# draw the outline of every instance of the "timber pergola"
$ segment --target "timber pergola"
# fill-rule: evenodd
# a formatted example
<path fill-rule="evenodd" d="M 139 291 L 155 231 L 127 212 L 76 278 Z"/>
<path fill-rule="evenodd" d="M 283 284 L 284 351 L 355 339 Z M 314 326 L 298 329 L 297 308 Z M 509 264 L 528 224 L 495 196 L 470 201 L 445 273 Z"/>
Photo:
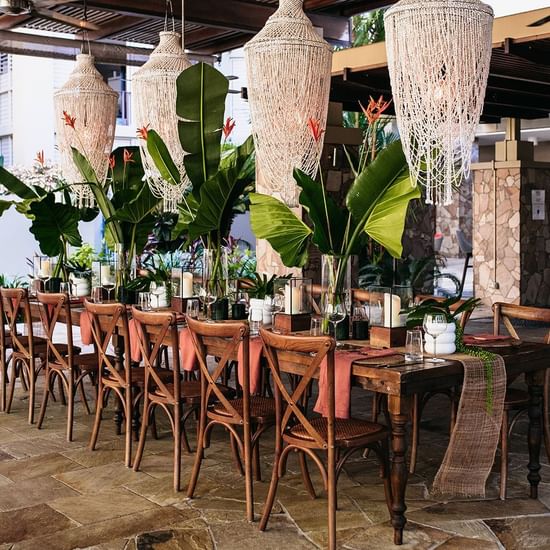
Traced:
<path fill-rule="evenodd" d="M 504 117 L 531 119 L 544 118 L 550 116 L 550 7 L 495 19 L 493 35 L 493 52 L 482 121 L 495 122 Z M 385 42 L 335 52 L 333 59 L 333 72 L 331 100 L 343 103 L 345 110 L 354 111 L 360 110 L 359 102 L 366 106 L 370 96 L 378 98 L 382 94 L 388 100 L 392 95 L 387 63 Z"/>

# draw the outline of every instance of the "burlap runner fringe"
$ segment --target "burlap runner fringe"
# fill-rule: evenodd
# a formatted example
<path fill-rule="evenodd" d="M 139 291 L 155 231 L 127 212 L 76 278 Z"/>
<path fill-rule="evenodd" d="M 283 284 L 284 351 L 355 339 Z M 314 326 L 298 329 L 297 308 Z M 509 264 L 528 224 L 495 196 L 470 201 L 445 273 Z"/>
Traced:
<path fill-rule="evenodd" d="M 485 497 L 485 485 L 493 465 L 499 441 L 506 390 L 506 369 L 502 357 L 496 355 L 492 363 L 492 408 L 487 408 L 487 378 L 485 365 L 482 360 L 463 354 L 457 354 L 448 358 L 454 360 L 458 360 L 464 365 L 464 380 L 456 423 L 444 458 L 433 484 L 432 495 L 448 495 L 470 497 Z"/>

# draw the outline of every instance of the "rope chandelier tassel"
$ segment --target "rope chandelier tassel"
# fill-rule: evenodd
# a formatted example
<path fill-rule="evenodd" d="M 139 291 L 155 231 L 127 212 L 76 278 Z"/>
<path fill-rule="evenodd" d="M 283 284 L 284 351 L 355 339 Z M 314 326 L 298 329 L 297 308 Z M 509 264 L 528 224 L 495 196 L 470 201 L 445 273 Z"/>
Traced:
<path fill-rule="evenodd" d="M 134 75 L 132 80 L 134 113 L 139 135 L 143 138 L 146 134 L 148 128 L 155 130 L 164 141 L 180 173 L 180 185 L 175 185 L 163 179 L 147 149 L 146 139 L 140 139 L 140 149 L 146 177 L 154 195 L 163 199 L 163 207 L 166 212 L 177 212 L 177 205 L 182 199 L 186 190 L 190 188 L 191 183 L 186 174 L 183 161 L 184 153 L 179 138 L 176 108 L 177 91 L 176 80 L 183 71 L 192 65 L 182 48 L 181 35 L 173 31 L 162 31 L 159 44 L 151 54 L 149 59 Z"/>
<path fill-rule="evenodd" d="M 115 136 L 116 120 L 118 108 L 118 93 L 108 86 L 94 64 L 94 56 L 82 53 L 77 56 L 76 65 L 68 80 L 54 95 L 54 105 L 56 120 L 57 142 L 63 175 L 66 180 L 71 186 L 79 207 L 92 207 L 96 204 L 91 187 L 82 184 L 82 177 L 73 160 L 72 148 L 79 150 L 88 160 L 99 182 L 103 182 L 106 177 L 109 164 L 109 160 Z"/>
<path fill-rule="evenodd" d="M 298 189 L 293 177 L 293 169 L 297 168 L 315 178 L 323 147 L 323 138 L 316 141 L 308 127 L 308 120 L 318 121 L 321 129 L 326 127 L 331 75 L 332 52 L 330 46 L 318 34 L 303 10 L 303 0 L 280 0 L 279 8 L 268 20 L 265 26 L 245 47 L 245 55 L 248 77 L 248 96 L 250 108 L 252 130 L 258 162 L 269 192 L 291 207 L 298 206 Z"/>
<path fill-rule="evenodd" d="M 452 203 L 452 192 L 470 172 L 471 150 L 483 108 L 492 51 L 492 28 L 494 15 L 491 7 L 478 0 L 401 0 L 385 13 L 386 46 L 391 83 L 399 130 L 413 181 L 425 186 L 427 204 L 446 205 Z"/>

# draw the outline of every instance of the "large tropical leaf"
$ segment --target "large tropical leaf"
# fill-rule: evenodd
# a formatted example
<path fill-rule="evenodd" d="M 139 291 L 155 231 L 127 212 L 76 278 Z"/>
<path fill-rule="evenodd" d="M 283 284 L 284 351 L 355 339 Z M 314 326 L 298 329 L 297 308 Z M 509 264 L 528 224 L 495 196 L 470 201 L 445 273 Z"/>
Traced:
<path fill-rule="evenodd" d="M 134 146 L 132 147 L 119 147 L 113 151 L 112 156 L 114 162 L 114 166 L 112 170 L 112 180 L 110 183 L 113 193 L 117 192 L 124 189 L 133 189 L 139 192 L 146 183 L 144 181 L 144 171 L 141 159 L 141 155 L 139 147 Z M 104 187 L 108 187 L 108 181 Z M 126 155 L 128 157 L 125 162 Z"/>
<path fill-rule="evenodd" d="M 97 176 L 94 170 L 88 160 L 80 151 L 73 147 L 72 148 L 72 154 L 73 160 L 82 177 L 82 182 L 94 183 L 99 184 Z"/>
<path fill-rule="evenodd" d="M 55 203 L 55 197 L 53 193 L 49 193 L 43 200 L 33 202 L 28 212 L 34 217 L 30 230 L 36 238 L 39 244 L 41 252 L 46 255 L 51 257 L 56 256 L 64 251 L 64 242 L 76 247 L 82 246 L 82 239 L 78 229 L 79 217 L 78 209 L 74 207 L 60 203 Z"/>
<path fill-rule="evenodd" d="M 11 207 L 13 203 L 10 201 L 0 200 L 0 216 Z"/>
<path fill-rule="evenodd" d="M 144 185 L 135 198 L 131 200 L 123 201 L 121 208 L 116 211 L 114 218 L 120 221 L 136 224 L 141 223 L 144 219 L 155 211 L 162 200 L 154 196 L 147 185 Z"/>
<path fill-rule="evenodd" d="M 196 197 L 200 196 L 200 187 L 218 171 L 220 160 L 220 145 L 225 107 L 225 102 L 229 86 L 228 81 L 223 74 L 205 63 L 199 63 L 182 72 L 177 80 L 177 114 L 181 119 L 178 124 L 180 141 L 183 149 L 186 153 L 184 160 L 186 172 L 193 185 L 193 191 Z"/>
<path fill-rule="evenodd" d="M 189 226 L 189 239 L 194 240 L 215 231 L 217 237 L 227 238 L 236 212 L 236 205 L 253 178 L 254 172 L 244 168 L 248 164 L 253 151 L 253 146 L 250 139 L 232 153 L 230 162 L 225 162 L 222 168 L 202 186 L 200 204 L 194 220 Z"/>
<path fill-rule="evenodd" d="M 149 154 L 153 160 L 162 178 L 173 185 L 179 185 L 181 179 L 179 171 L 176 166 L 165 143 L 157 132 L 149 129 L 147 139 L 147 149 Z"/>
<path fill-rule="evenodd" d="M 290 208 L 280 201 L 267 195 L 255 193 L 250 193 L 251 226 L 256 237 L 260 239 L 266 239 L 279 254 L 284 265 L 288 267 L 303 267 L 307 261 L 308 256 L 307 251 L 312 231 L 303 221 L 294 214 Z"/>
<path fill-rule="evenodd" d="M 412 185 L 405 158 L 400 141 L 396 141 L 380 152 L 376 159 L 358 176 L 347 194 L 346 203 L 357 225 L 372 238 L 385 248 L 393 257 L 398 258 L 402 256 L 402 238 L 408 206 L 410 201 L 421 196 L 420 188 Z"/>
<path fill-rule="evenodd" d="M 320 184 L 316 182 L 299 169 L 294 169 L 294 177 L 298 185 L 302 190 L 299 197 L 299 202 L 307 212 L 313 224 L 314 228 L 312 239 L 313 243 L 317 245 L 321 253 L 326 254 L 338 255 L 342 253 L 342 244 L 346 228 L 347 221 L 347 217 L 342 209 L 338 207 L 335 201 L 326 194 L 323 198 L 323 192 Z"/>
<path fill-rule="evenodd" d="M 4 168 L 0 166 L 0 185 L 4 186 L 9 192 L 24 200 L 30 200 L 39 198 L 40 195 L 30 187 L 25 184 L 15 176 Z"/>

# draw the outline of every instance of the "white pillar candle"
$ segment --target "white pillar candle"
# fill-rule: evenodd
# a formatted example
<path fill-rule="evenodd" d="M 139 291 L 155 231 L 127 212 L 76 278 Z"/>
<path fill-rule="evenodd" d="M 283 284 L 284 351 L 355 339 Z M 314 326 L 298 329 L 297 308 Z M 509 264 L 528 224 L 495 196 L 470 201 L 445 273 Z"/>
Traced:
<path fill-rule="evenodd" d="M 110 278 L 111 280 L 111 266 L 109 265 L 101 265 L 101 283 L 102 285 L 111 283 Z"/>
<path fill-rule="evenodd" d="M 391 327 L 397 327 L 402 326 L 400 316 L 401 304 L 401 300 L 399 296 L 388 293 L 384 293 L 384 327 L 390 328 Z"/>
<path fill-rule="evenodd" d="M 299 287 L 293 286 L 292 287 L 290 283 L 285 285 L 284 298 L 285 296 L 285 314 L 297 314 L 301 312 L 301 290 Z"/>
<path fill-rule="evenodd" d="M 181 297 L 185 298 L 189 298 L 193 296 L 193 274 L 188 272 L 182 273 L 181 292 Z"/>
<path fill-rule="evenodd" d="M 40 277 L 45 278 L 51 277 L 51 272 L 52 274 L 51 268 L 51 264 L 50 260 L 44 260 L 41 262 L 40 271 Z"/>

